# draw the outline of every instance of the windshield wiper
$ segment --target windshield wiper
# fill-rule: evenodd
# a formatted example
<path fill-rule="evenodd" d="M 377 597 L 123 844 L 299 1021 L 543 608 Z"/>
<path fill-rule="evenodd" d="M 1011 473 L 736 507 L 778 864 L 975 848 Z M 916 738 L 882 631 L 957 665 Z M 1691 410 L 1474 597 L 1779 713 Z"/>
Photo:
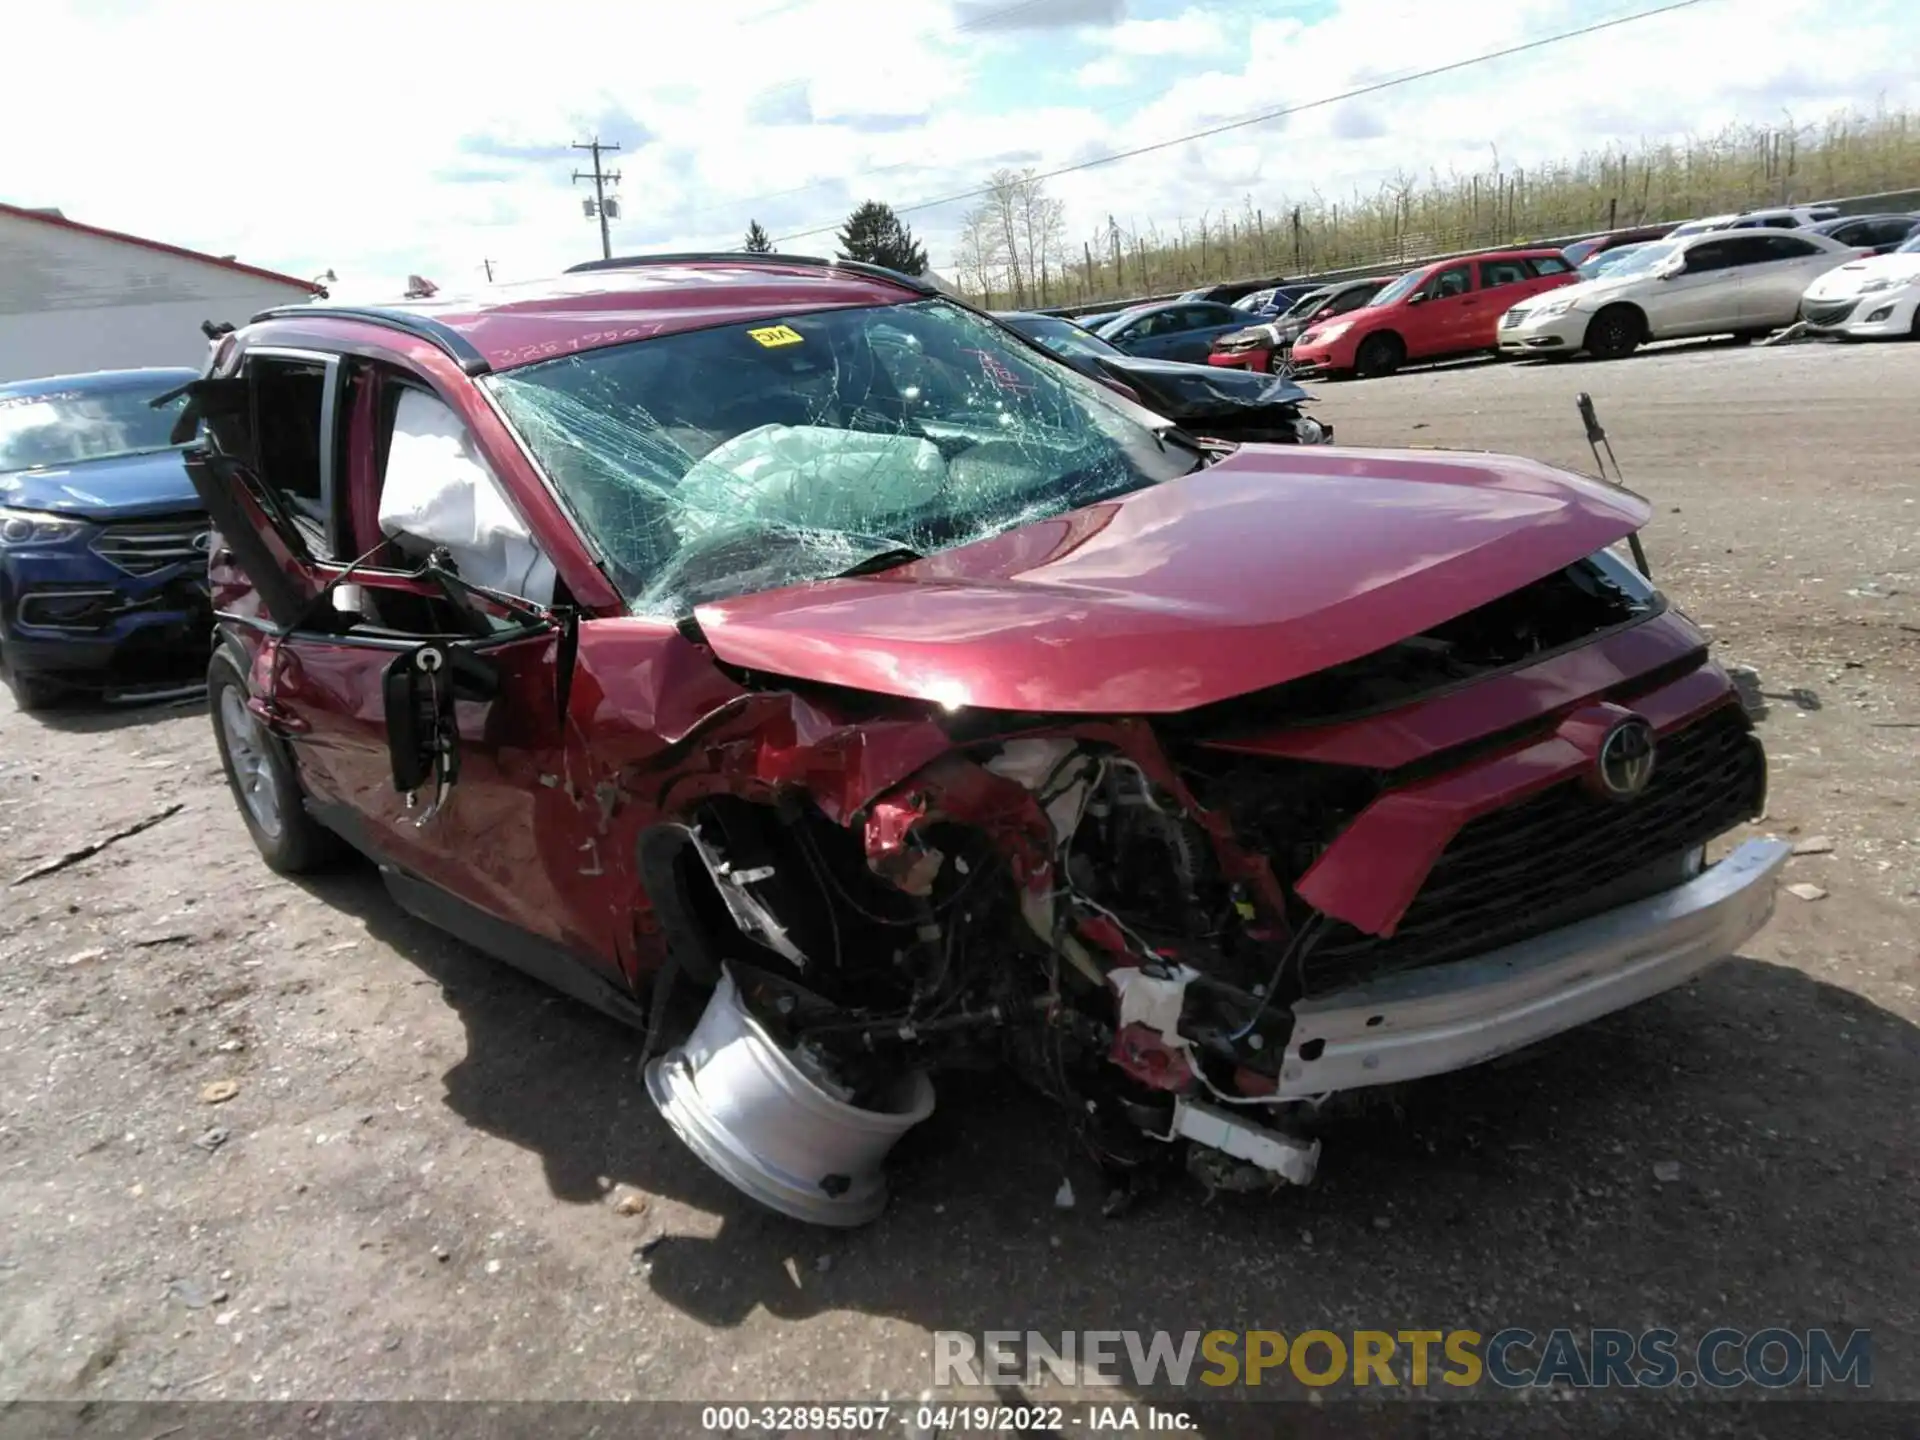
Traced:
<path fill-rule="evenodd" d="M 835 578 L 848 578 L 876 573 L 895 568 L 925 558 L 921 553 L 907 547 L 893 547 L 868 556 L 835 574 Z"/>

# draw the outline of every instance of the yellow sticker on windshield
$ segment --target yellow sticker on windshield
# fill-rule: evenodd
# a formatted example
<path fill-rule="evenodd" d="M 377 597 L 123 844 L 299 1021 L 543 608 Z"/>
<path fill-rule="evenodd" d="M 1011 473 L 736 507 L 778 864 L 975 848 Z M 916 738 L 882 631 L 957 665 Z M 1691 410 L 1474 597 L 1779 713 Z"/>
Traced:
<path fill-rule="evenodd" d="M 747 334 L 763 347 L 772 348 L 800 343 L 804 337 L 788 326 L 778 325 L 747 330 Z"/>

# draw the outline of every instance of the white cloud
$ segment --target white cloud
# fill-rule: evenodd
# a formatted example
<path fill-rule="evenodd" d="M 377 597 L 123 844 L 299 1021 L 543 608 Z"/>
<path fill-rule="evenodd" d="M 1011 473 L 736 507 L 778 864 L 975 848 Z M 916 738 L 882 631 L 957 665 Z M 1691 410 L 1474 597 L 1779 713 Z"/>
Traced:
<path fill-rule="evenodd" d="M 1127 60 L 1118 56 L 1108 55 L 1081 66 L 1074 74 L 1073 79 L 1075 84 L 1083 88 L 1103 88 L 1119 86 L 1131 82 L 1135 70 Z"/>
<path fill-rule="evenodd" d="M 1105 34 L 1104 42 L 1116 53 L 1140 56 L 1205 56 L 1216 52 L 1226 43 L 1223 28 L 1213 12 L 1195 9 L 1172 18 L 1123 21 Z"/>
<path fill-rule="evenodd" d="M 570 174 L 586 157 L 565 148 L 596 130 L 626 147 L 614 158 L 626 211 L 614 241 L 627 249 L 734 245 L 752 216 L 780 235 L 836 222 L 861 198 L 907 203 L 968 191 L 1001 163 L 1049 169 L 1285 105 L 1304 103 L 1634 9 L 1646 0 L 1520 0 L 1459 10 L 1472 24 L 1436 26 L 1422 0 L 1336 0 L 1332 11 L 1209 5 L 1016 40 L 988 25 L 963 30 L 951 3 L 899 5 L 887 0 L 702 0 L 698 6 L 636 5 L 630 0 L 561 0 L 535 11 L 478 11 L 454 0 L 335 0 L 324 12 L 230 0 L 53 0 L 35 7 L 35 54 L 87 57 L 83 87 L 66 64 L 17 65 L 0 91 L 0 200 L 61 207 L 72 217 L 308 275 L 331 266 L 344 277 L 427 274 L 449 289 L 479 282 L 484 259 L 505 279 L 551 272 L 598 249 Z M 1054 180 L 1076 239 L 1106 224 L 1178 223 L 1372 188 L 1389 174 L 1485 168 L 1492 152 L 1523 166 L 1742 121 L 1815 120 L 1839 105 L 1920 104 L 1920 9 L 1903 0 L 1711 0 L 1692 9 Z M 964 205 L 908 215 L 941 264 Z M 1130 87 L 1152 80 L 1158 92 L 1142 105 Z"/>

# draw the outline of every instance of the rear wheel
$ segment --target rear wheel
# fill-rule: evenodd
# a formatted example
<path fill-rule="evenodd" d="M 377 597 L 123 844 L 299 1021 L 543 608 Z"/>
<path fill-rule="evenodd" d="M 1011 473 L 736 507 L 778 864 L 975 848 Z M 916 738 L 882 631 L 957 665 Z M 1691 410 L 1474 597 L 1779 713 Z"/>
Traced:
<path fill-rule="evenodd" d="M 337 857 L 339 841 L 307 813 L 294 771 L 279 743 L 249 711 L 247 684 L 232 659 L 225 652 L 216 654 L 208 669 L 208 700 L 216 740 L 228 782 L 253 841 L 270 868 L 285 875 L 315 870 Z"/>
<path fill-rule="evenodd" d="M 1600 311 L 1589 323 L 1582 347 L 1595 358 L 1606 360 L 1623 358 L 1633 353 L 1645 339 L 1645 322 L 1639 312 L 1631 306 L 1617 305 Z"/>
<path fill-rule="evenodd" d="M 1391 375 L 1397 371 L 1406 358 L 1405 346 L 1398 336 L 1390 333 L 1377 333 L 1366 337 L 1358 347 L 1355 357 L 1355 373 L 1362 377 L 1382 377 Z"/>

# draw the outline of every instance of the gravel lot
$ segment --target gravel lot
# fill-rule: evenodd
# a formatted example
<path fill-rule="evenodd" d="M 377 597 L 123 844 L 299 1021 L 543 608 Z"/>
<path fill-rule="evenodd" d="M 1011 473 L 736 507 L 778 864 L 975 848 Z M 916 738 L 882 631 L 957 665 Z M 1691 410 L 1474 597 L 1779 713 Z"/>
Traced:
<path fill-rule="evenodd" d="M 1363 1108 L 1329 1136 L 1317 1187 L 1260 1201 L 1182 1191 L 1119 1221 L 1099 1218 L 1096 1189 L 1047 1110 L 1011 1089 L 943 1087 L 941 1109 L 899 1154 L 893 1207 L 869 1230 L 830 1235 L 756 1211 L 670 1137 L 636 1080 L 637 1038 L 402 916 L 362 868 L 295 885 L 259 865 L 222 783 L 207 721 L 196 707 L 18 716 L 0 696 L 0 883 L 174 805 L 179 813 L 57 874 L 0 889 L 0 1398 L 901 1398 L 927 1385 L 931 1330 L 958 1329 L 1672 1326 L 1872 1328 L 1876 1394 L 1918 1399 L 1920 1092 L 1920 823 L 1912 783 L 1920 733 L 1920 346 L 1667 349 L 1615 364 L 1474 365 L 1316 388 L 1344 443 L 1504 449 L 1590 468 L 1572 397 L 1590 390 L 1629 480 L 1658 505 L 1646 543 L 1660 582 L 1717 637 L 1723 661 L 1749 667 L 1775 774 L 1767 831 L 1832 845 L 1788 867 L 1825 898 L 1790 898 L 1749 950 L 1697 983 L 1510 1064 L 1429 1083 Z M 1055 1209 L 1063 1174 L 1084 1199 Z"/>

